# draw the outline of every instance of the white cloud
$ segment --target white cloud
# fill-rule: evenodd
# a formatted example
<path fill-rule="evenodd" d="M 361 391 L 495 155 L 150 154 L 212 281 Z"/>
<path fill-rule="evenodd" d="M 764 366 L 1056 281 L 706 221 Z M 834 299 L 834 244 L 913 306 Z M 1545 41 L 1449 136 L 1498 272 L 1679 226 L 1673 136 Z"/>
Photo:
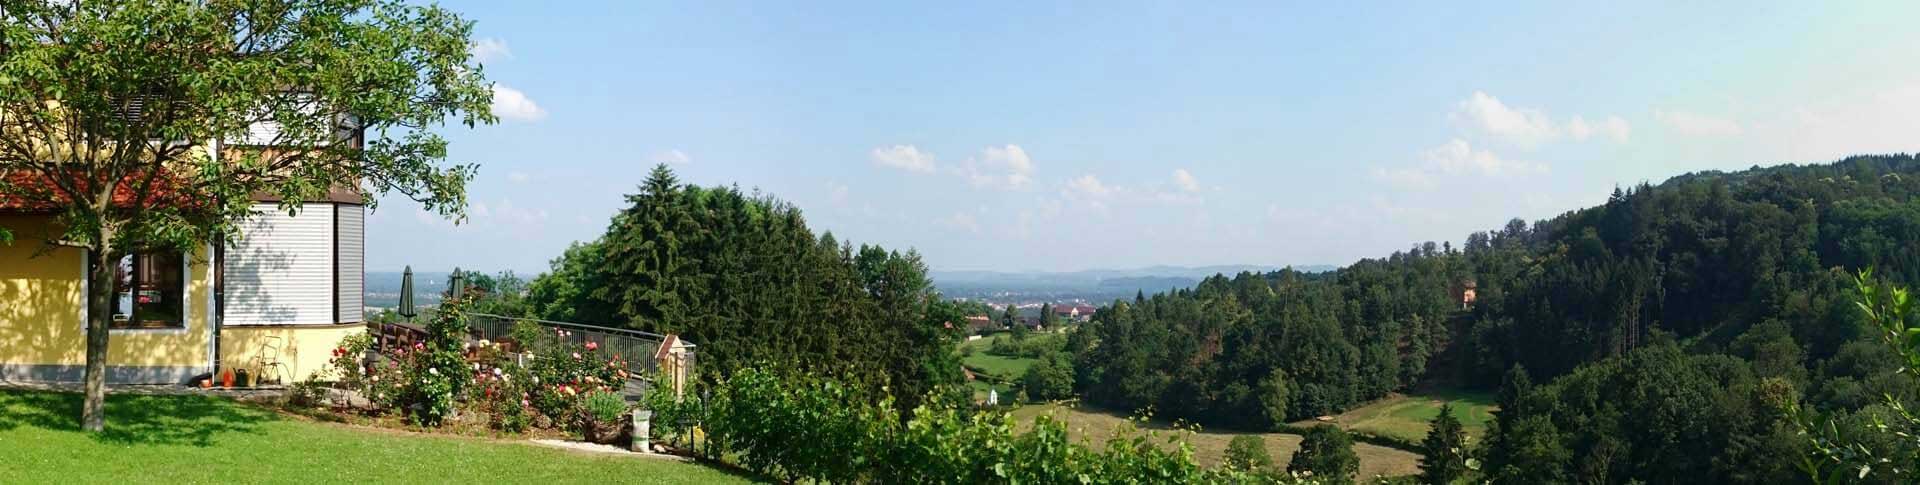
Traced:
<path fill-rule="evenodd" d="M 648 159 L 651 164 L 683 165 L 691 162 L 691 158 L 684 152 L 678 149 L 669 149 L 656 151 L 651 154 Z"/>
<path fill-rule="evenodd" d="M 512 171 L 507 174 L 507 181 L 518 184 L 527 182 L 530 178 L 529 174 L 519 171 Z"/>
<path fill-rule="evenodd" d="M 492 214 L 488 206 L 482 201 L 475 200 L 468 208 L 468 215 L 474 218 L 486 218 L 491 217 Z"/>
<path fill-rule="evenodd" d="M 1659 121 L 1680 134 L 1692 136 L 1732 136 L 1741 134 L 1744 130 L 1738 122 L 1730 119 L 1686 111 L 1655 110 L 1654 117 Z"/>
<path fill-rule="evenodd" d="M 1467 141 L 1456 138 L 1442 145 L 1423 151 L 1420 155 L 1422 163 L 1415 166 L 1393 168 L 1373 167 L 1368 174 L 1375 180 L 1403 190 L 1421 191 L 1434 189 L 1440 185 L 1439 176 L 1471 176 L 1505 178 L 1549 172 L 1549 168 L 1544 164 L 1534 162 L 1507 159 L 1485 148 L 1476 148 Z"/>
<path fill-rule="evenodd" d="M 958 171 L 975 187 L 1007 189 L 1019 189 L 1031 185 L 1034 167 L 1030 158 L 1021 146 L 1008 144 L 1003 146 L 991 146 L 984 148 L 979 156 L 969 159 Z"/>
<path fill-rule="evenodd" d="M 1482 91 L 1475 91 L 1470 97 L 1459 102 L 1449 118 L 1488 136 L 1506 141 L 1520 147 L 1531 148 L 1569 136 L 1576 141 L 1585 141 L 1597 135 L 1603 136 L 1615 142 L 1627 142 L 1631 132 L 1631 126 L 1625 119 L 1611 115 L 1595 120 L 1589 120 L 1581 116 L 1574 116 L 1563 124 L 1555 121 L 1552 116 L 1540 109 L 1511 107 L 1499 99 Z"/>
<path fill-rule="evenodd" d="M 915 172 L 930 173 L 936 169 L 936 162 L 932 153 L 922 151 L 912 145 L 893 145 L 884 147 L 878 147 L 871 150 L 870 157 L 873 162 L 878 165 Z"/>
<path fill-rule="evenodd" d="M 493 114 L 507 120 L 522 121 L 538 121 L 543 119 L 547 116 L 547 112 L 519 90 L 497 83 L 492 86 L 493 93 L 492 108 Z"/>
<path fill-rule="evenodd" d="M 1424 152 L 1422 156 L 1428 167 L 1450 174 L 1476 172 L 1481 175 L 1494 176 L 1520 175 L 1547 172 L 1547 166 L 1537 163 L 1505 159 L 1486 149 L 1476 149 L 1462 139 L 1454 139 L 1447 143 Z"/>
<path fill-rule="evenodd" d="M 1568 132 L 1574 139 L 1583 141 L 1595 135 L 1604 136 L 1616 142 L 1625 142 L 1630 138 L 1631 130 L 1630 125 L 1623 119 L 1617 116 L 1609 116 L 1598 121 L 1590 122 L 1580 116 L 1575 115 L 1568 124 Z"/>
<path fill-rule="evenodd" d="M 1200 190 L 1200 185 L 1195 177 L 1189 171 L 1182 169 L 1174 169 L 1173 176 L 1175 184 L 1180 190 L 1188 192 L 1196 192 Z"/>
<path fill-rule="evenodd" d="M 1117 189 L 1101 182 L 1095 175 L 1086 174 L 1079 177 L 1069 180 L 1065 190 L 1071 194 L 1075 194 L 1091 198 L 1104 198 L 1114 193 Z"/>
<path fill-rule="evenodd" d="M 1078 177 L 1068 180 L 1061 192 L 1062 197 L 1068 201 L 1075 202 L 1096 210 L 1105 210 L 1109 200 L 1122 191 L 1120 187 L 1105 184 L 1092 174 L 1084 174 Z"/>
<path fill-rule="evenodd" d="M 469 47 L 470 56 L 483 63 L 514 58 L 512 52 L 505 41 L 493 38 L 484 38 L 474 41 Z"/>
<path fill-rule="evenodd" d="M 1530 146 L 1550 141 L 1559 136 L 1559 130 L 1549 116 L 1539 110 L 1511 108 L 1497 98 L 1477 90 L 1467 99 L 1458 104 L 1452 117 L 1476 127 L 1490 135 L 1508 139 L 1518 144 Z"/>

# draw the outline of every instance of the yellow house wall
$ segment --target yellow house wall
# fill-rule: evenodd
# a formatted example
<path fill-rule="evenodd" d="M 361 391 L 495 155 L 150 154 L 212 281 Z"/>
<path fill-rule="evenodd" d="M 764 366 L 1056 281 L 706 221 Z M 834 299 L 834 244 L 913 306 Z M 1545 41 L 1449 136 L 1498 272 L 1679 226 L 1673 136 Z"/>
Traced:
<path fill-rule="evenodd" d="M 34 367 L 36 372 L 70 372 L 72 367 L 85 365 L 84 299 L 84 249 L 50 245 L 47 241 L 59 233 L 48 216 L 0 215 L 0 226 L 9 229 L 16 238 L 11 244 L 0 244 L 0 377 L 18 378 L 25 368 Z M 109 340 L 109 366 L 125 368 L 165 368 L 176 374 L 192 367 L 204 373 L 210 361 L 208 354 L 212 285 L 208 249 L 204 247 L 195 250 L 188 262 L 190 277 L 186 286 L 187 314 L 186 329 L 148 330 L 113 330 Z"/>
<path fill-rule="evenodd" d="M 221 329 L 220 353 L 224 368 L 247 369 L 252 372 L 261 368 L 255 357 L 269 357 L 277 353 L 277 359 L 285 368 L 282 378 L 294 381 L 308 380 L 327 366 L 333 349 L 337 347 L 340 341 L 348 336 L 366 332 L 365 324 L 354 323 L 334 326 L 226 326 Z M 267 346 L 278 347 L 277 352 Z"/>

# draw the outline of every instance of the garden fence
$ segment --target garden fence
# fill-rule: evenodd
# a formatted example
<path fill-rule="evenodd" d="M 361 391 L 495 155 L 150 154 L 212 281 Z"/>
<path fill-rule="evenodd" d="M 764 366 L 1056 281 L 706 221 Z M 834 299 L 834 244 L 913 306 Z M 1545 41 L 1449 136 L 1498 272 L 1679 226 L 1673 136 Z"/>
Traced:
<path fill-rule="evenodd" d="M 536 319 L 512 317 L 480 313 L 468 313 L 472 338 L 509 343 L 523 348 L 535 342 L 513 342 L 512 329 L 520 322 L 529 322 L 546 328 L 539 337 L 548 341 L 578 345 L 593 342 L 597 344 L 601 352 L 620 357 L 626 362 L 630 373 L 643 379 L 661 373 L 662 360 L 657 358 L 661 345 L 669 339 L 664 335 L 634 330 Z M 684 343 L 678 346 L 680 352 L 667 364 L 677 368 L 668 370 L 691 376 L 697 360 L 694 345 Z M 566 330 L 564 337 L 554 330 Z"/>

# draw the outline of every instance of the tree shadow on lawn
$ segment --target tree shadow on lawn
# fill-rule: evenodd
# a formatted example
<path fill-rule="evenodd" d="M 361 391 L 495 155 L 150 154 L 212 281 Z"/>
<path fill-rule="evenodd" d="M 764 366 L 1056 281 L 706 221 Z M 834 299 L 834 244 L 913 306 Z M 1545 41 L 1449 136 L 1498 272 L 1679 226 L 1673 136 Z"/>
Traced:
<path fill-rule="evenodd" d="M 225 398 L 195 395 L 142 395 L 110 394 L 107 400 L 107 418 L 104 432 L 90 436 L 98 442 L 120 445 L 189 445 L 199 447 L 213 446 L 217 436 L 233 433 L 252 433 L 258 431 L 259 424 L 277 419 L 272 413 L 252 408 Z M 83 396 L 77 393 L 0 391 L 0 431 L 8 431 L 23 426 L 66 432 L 80 432 L 79 419 Z"/>

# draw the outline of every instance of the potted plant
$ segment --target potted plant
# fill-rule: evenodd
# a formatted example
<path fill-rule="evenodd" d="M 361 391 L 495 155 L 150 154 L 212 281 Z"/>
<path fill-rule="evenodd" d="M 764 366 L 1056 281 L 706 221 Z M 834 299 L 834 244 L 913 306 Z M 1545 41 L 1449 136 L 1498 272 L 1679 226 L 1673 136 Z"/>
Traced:
<path fill-rule="evenodd" d="M 239 383 L 244 387 L 249 388 L 255 387 L 255 378 L 256 376 L 247 369 L 242 368 L 235 371 L 235 381 Z"/>
<path fill-rule="evenodd" d="M 624 398 L 617 393 L 608 391 L 598 391 L 588 394 L 582 401 L 581 425 L 585 441 L 603 444 L 613 444 L 620 440 L 625 427 L 623 421 L 627 406 Z"/>

